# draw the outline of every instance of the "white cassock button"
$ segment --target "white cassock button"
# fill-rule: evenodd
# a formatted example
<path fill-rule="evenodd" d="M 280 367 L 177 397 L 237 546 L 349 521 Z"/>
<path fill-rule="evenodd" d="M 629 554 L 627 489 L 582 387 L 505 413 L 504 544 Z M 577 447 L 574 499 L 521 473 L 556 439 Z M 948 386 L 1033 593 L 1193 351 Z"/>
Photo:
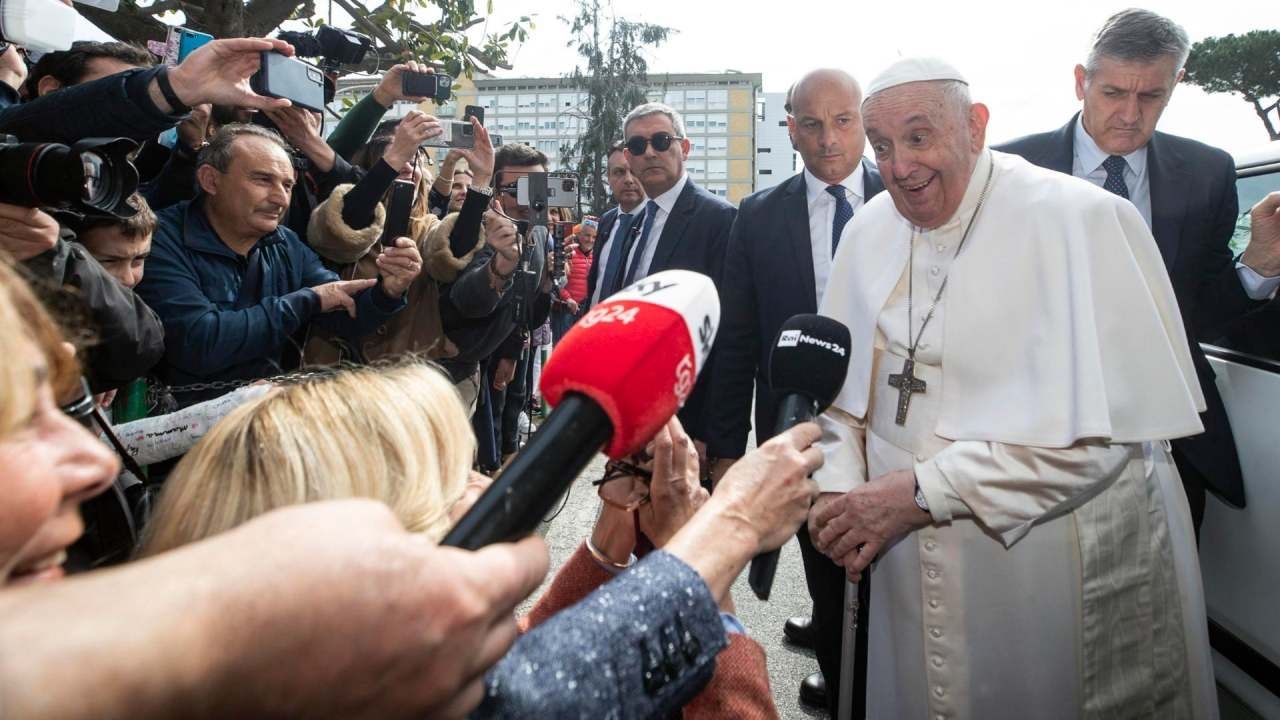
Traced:
<path fill-rule="evenodd" d="M 930 274 L 937 277 L 940 273 L 940 267 L 935 265 L 930 268 Z"/>
<path fill-rule="evenodd" d="M 935 639 L 939 639 L 942 635 L 942 630 L 938 627 L 934 627 L 930 629 L 930 635 Z"/>
<path fill-rule="evenodd" d="M 939 685 L 934 688 L 934 693 L 936 697 L 941 698 L 945 695 L 945 689 Z"/>
<path fill-rule="evenodd" d="M 943 666 L 944 662 L 941 656 L 937 655 L 933 655 L 931 661 L 934 667 L 939 668 Z"/>
<path fill-rule="evenodd" d="M 935 720 L 946 720 L 946 716 L 942 714 L 936 714 L 935 716 Z"/>
<path fill-rule="evenodd" d="M 931 540 L 926 542 L 925 547 L 927 551 L 932 551 L 936 550 L 937 544 Z"/>
<path fill-rule="evenodd" d="M 939 575 L 938 571 L 931 569 L 927 572 L 927 576 L 931 579 L 937 579 Z"/>
<path fill-rule="evenodd" d="M 936 245 L 936 250 L 938 253 L 942 253 L 946 250 L 946 246 L 940 243 Z"/>
<path fill-rule="evenodd" d="M 937 609 L 940 605 L 939 601 L 935 598 L 931 598 L 928 603 L 931 609 Z"/>
<path fill-rule="evenodd" d="M 918 454 L 915 456 L 917 462 L 925 462 L 926 458 L 923 454 Z"/>

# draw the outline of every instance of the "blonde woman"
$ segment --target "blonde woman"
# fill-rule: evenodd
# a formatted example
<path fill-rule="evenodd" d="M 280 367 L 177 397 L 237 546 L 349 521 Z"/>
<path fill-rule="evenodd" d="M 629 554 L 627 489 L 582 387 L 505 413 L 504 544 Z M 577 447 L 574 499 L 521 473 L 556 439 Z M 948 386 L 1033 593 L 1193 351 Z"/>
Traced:
<path fill-rule="evenodd" d="M 373 498 L 389 506 L 405 528 L 438 541 L 450 525 L 449 511 L 465 493 L 474 454 L 472 430 L 451 383 L 439 370 L 419 361 L 395 365 L 353 368 L 283 386 L 241 406 L 224 418 L 185 456 L 168 479 L 140 550 L 144 557 L 223 532 L 275 508 L 330 499 Z"/>

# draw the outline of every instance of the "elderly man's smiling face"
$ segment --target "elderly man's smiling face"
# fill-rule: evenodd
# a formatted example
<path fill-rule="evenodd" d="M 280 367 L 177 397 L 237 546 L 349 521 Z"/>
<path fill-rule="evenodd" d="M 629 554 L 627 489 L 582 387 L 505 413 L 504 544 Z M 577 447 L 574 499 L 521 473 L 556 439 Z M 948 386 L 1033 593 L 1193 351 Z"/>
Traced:
<path fill-rule="evenodd" d="M 984 145 L 988 113 L 984 105 L 969 103 L 963 93 L 948 90 L 946 82 L 909 82 L 869 96 L 862 108 L 866 133 L 887 189 L 900 213 L 916 226 L 932 229 L 943 225 L 955 214 L 964 196 L 978 156 Z"/>

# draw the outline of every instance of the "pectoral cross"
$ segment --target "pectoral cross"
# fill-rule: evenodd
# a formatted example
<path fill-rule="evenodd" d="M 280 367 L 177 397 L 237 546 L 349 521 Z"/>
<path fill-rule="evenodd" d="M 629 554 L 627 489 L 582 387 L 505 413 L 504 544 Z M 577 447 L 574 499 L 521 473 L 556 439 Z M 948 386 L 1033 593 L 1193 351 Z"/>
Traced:
<path fill-rule="evenodd" d="M 888 379 L 888 384 L 898 390 L 898 403 L 895 423 L 901 426 L 905 425 L 906 417 L 908 412 L 911 395 L 915 393 L 925 393 L 927 385 L 925 381 L 914 376 L 914 357 L 909 357 L 905 360 L 901 374 L 891 374 Z"/>

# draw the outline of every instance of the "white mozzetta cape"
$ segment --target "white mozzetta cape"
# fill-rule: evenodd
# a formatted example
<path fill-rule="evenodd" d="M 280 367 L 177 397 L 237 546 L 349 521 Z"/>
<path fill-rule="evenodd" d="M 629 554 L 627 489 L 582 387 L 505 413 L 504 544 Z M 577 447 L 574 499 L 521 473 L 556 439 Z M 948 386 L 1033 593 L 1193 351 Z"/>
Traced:
<path fill-rule="evenodd" d="M 961 208 L 966 222 L 991 164 L 993 185 L 970 236 L 953 264 L 943 299 L 947 309 L 944 328 L 942 402 L 936 434 L 951 440 L 974 440 L 1053 448 L 1067 447 L 1083 438 L 1103 438 L 1117 444 L 1184 437 L 1203 431 L 1197 412 L 1205 408 L 1175 296 L 1153 237 L 1133 204 L 1085 181 L 1035 166 L 1016 156 L 985 150 L 977 165 Z M 914 227 L 897 210 L 887 192 L 868 202 L 844 229 L 821 312 L 848 325 L 853 340 L 846 382 L 834 405 L 857 419 L 867 416 L 878 316 L 906 267 Z M 917 290 L 917 326 L 933 299 Z"/>

